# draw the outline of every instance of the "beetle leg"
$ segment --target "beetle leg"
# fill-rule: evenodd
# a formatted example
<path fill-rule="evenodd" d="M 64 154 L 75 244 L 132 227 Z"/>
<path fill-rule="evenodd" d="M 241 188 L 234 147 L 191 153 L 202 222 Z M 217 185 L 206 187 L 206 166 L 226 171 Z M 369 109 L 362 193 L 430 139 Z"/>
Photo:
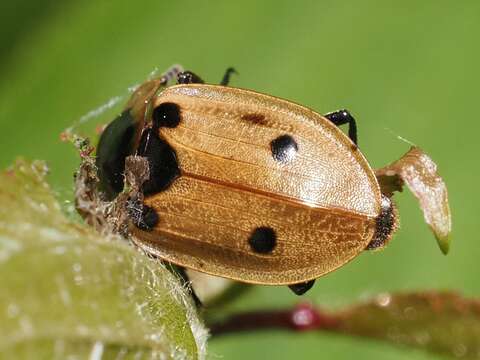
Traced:
<path fill-rule="evenodd" d="M 179 280 L 182 285 L 191 296 L 197 308 L 199 308 L 203 305 L 201 301 L 195 292 L 192 286 L 190 279 L 187 274 L 184 267 L 183 267 L 169 263 L 167 263 L 167 269 L 179 277 Z"/>
<path fill-rule="evenodd" d="M 349 123 L 349 128 L 348 132 L 349 138 L 353 141 L 356 146 L 357 144 L 357 131 L 356 122 L 352 115 L 350 114 L 348 110 L 344 109 L 332 112 L 323 115 L 333 123 L 338 126 Z"/>
<path fill-rule="evenodd" d="M 177 83 L 180 84 L 203 83 L 204 83 L 203 78 L 202 80 L 199 76 L 194 73 L 190 71 L 183 71 L 185 72 L 180 72 L 177 76 Z"/>
<path fill-rule="evenodd" d="M 232 67 L 228 67 L 223 77 L 221 83 L 220 81 L 220 85 L 225 86 L 227 86 L 229 83 L 231 74 L 238 74 L 236 70 Z"/>
<path fill-rule="evenodd" d="M 294 284 L 287 286 L 297 295 L 302 295 L 312 288 L 315 282 L 315 280 L 311 280 L 306 282 Z"/>

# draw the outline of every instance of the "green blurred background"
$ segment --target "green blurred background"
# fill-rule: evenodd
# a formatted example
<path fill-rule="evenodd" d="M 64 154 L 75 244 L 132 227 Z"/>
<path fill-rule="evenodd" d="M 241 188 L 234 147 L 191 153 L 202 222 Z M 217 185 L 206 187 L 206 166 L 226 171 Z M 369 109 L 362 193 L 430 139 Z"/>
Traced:
<path fill-rule="evenodd" d="M 323 113 L 345 107 L 351 110 L 358 120 L 360 147 L 375 168 L 396 159 L 410 147 L 398 138 L 397 134 L 422 147 L 437 163 L 448 185 L 453 215 L 454 239 L 449 256 L 443 257 L 425 223 L 416 202 L 408 192 L 396 196 L 401 216 L 401 229 L 385 251 L 364 254 L 339 270 L 319 280 L 305 298 L 325 307 L 337 309 L 380 292 L 431 289 L 452 289 L 469 296 L 479 296 L 478 236 L 479 196 L 476 186 L 480 181 L 478 135 L 480 127 L 476 112 L 480 80 L 480 1 L 299 1 L 293 2 L 269 1 L 206 2 L 190 1 L 88 1 L 19 0 L 0 4 L 0 167 L 7 167 L 18 155 L 48 160 L 51 167 L 50 180 L 61 197 L 71 195 L 72 175 L 79 161 L 72 146 L 60 142 L 59 133 L 83 115 L 118 94 L 124 94 L 127 87 L 140 82 L 155 68 L 162 70 L 174 63 L 180 63 L 214 83 L 219 81 L 226 67 L 234 66 L 241 75 L 233 77 L 232 85 L 256 90 L 295 101 Z M 241 359 L 433 359 L 437 356 L 376 342 L 323 334 L 290 334 L 279 332 L 264 332 L 220 338 L 210 342 L 210 358 Z M 286 288 L 257 287 L 231 305 L 232 310 L 277 308 L 297 303 L 299 299 Z"/>

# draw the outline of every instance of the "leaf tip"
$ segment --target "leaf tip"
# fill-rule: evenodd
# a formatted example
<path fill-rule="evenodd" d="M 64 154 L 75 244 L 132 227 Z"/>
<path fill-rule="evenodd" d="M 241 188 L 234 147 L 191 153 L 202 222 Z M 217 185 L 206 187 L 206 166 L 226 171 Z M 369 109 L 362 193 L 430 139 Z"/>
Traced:
<path fill-rule="evenodd" d="M 442 234 L 435 232 L 435 236 L 439 247 L 443 254 L 446 255 L 449 253 L 451 241 L 451 235 L 450 233 L 444 234 Z"/>

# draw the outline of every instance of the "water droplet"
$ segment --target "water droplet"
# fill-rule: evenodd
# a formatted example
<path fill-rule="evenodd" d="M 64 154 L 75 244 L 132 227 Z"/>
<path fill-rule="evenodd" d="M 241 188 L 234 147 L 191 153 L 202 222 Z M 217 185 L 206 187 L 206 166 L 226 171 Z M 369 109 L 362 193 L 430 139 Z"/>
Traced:
<path fill-rule="evenodd" d="M 390 294 L 388 293 L 380 293 L 376 298 L 376 304 L 382 307 L 386 307 L 389 305 L 390 305 L 392 298 Z"/>
<path fill-rule="evenodd" d="M 387 329 L 387 337 L 393 341 L 398 341 L 398 340 L 400 336 L 400 332 L 397 326 L 392 326 Z"/>
<path fill-rule="evenodd" d="M 293 319 L 294 323 L 298 325 L 299 326 L 308 326 L 312 321 L 312 317 L 310 312 L 306 311 L 298 311 L 294 313 Z"/>
<path fill-rule="evenodd" d="M 64 246 L 59 246 L 55 247 L 51 250 L 53 254 L 60 255 L 61 255 L 65 254 L 66 250 L 66 247 Z"/>
<path fill-rule="evenodd" d="M 79 272 L 83 269 L 82 268 L 81 264 L 77 263 L 76 262 L 73 266 L 73 271 L 78 273 Z"/>
<path fill-rule="evenodd" d="M 13 318 L 17 316 L 20 312 L 20 311 L 19 307 L 15 304 L 9 304 L 7 308 L 7 313 L 8 317 Z"/>
<path fill-rule="evenodd" d="M 64 358 L 65 356 L 65 342 L 66 341 L 58 339 L 60 340 L 55 340 L 54 347 L 54 358 Z"/>
<path fill-rule="evenodd" d="M 426 331 L 422 331 L 415 334 L 414 338 L 419 345 L 423 345 L 423 346 L 429 343 L 431 339 L 431 338 L 430 334 Z"/>
<path fill-rule="evenodd" d="M 453 355 L 456 357 L 460 358 L 465 356 L 467 352 L 467 347 L 463 344 L 456 344 L 453 349 Z"/>
<path fill-rule="evenodd" d="M 415 308 L 413 307 L 406 307 L 403 311 L 404 314 L 407 320 L 412 320 L 416 318 L 417 316 L 417 312 Z"/>
<path fill-rule="evenodd" d="M 25 335 L 29 336 L 33 334 L 34 332 L 34 328 L 32 322 L 31 322 L 29 317 L 25 316 L 20 319 L 19 323 L 22 330 L 21 330 L 24 334 Z"/>
<path fill-rule="evenodd" d="M 79 286 L 83 284 L 83 276 L 79 275 L 76 275 L 74 278 L 74 280 L 75 284 Z"/>
<path fill-rule="evenodd" d="M 76 329 L 78 334 L 79 335 L 84 336 L 88 335 L 89 331 L 88 327 L 84 325 L 78 325 Z"/>

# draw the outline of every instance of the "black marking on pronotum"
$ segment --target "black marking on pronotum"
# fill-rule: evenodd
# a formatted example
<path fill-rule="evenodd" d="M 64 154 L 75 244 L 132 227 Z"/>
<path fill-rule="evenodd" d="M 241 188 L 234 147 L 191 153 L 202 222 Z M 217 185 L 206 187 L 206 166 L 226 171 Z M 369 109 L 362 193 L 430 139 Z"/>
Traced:
<path fill-rule="evenodd" d="M 298 146 L 295 140 L 289 135 L 282 135 L 271 141 L 270 145 L 272 153 L 273 158 L 277 161 L 282 162 L 288 162 L 294 158 L 298 150 Z"/>
<path fill-rule="evenodd" d="M 276 236 L 275 232 L 272 228 L 268 227 L 257 227 L 252 233 L 248 241 L 250 246 L 254 252 L 262 254 L 267 254 L 272 252 L 276 245 Z"/>
<path fill-rule="evenodd" d="M 315 280 L 311 280 L 309 281 L 300 283 L 289 285 L 289 288 L 297 295 L 302 295 L 306 292 L 311 289 L 315 282 Z"/>
<path fill-rule="evenodd" d="M 179 125 L 180 121 L 180 107 L 174 103 L 167 102 L 159 105 L 153 110 L 152 119 L 153 117 L 153 127 L 157 129 L 161 127 L 175 128 Z"/>
<path fill-rule="evenodd" d="M 159 221 L 159 217 L 156 211 L 152 208 L 142 203 L 137 199 L 129 199 L 126 205 L 127 213 L 135 226 L 144 231 L 152 231 Z"/>
<path fill-rule="evenodd" d="M 160 138 L 157 129 L 153 128 L 148 128 L 143 131 L 137 153 L 137 155 L 148 158 L 150 175 L 148 180 L 143 183 L 142 188 L 143 193 L 147 196 L 166 190 L 176 178 L 180 176 L 180 171 L 175 150 L 165 141 Z"/>
<path fill-rule="evenodd" d="M 101 136 L 97 147 L 96 156 L 96 165 L 98 169 L 98 175 L 100 182 L 100 188 L 105 194 L 108 200 L 111 200 L 123 190 L 124 182 L 125 158 L 131 153 L 136 130 L 136 125 L 134 120 L 130 113 L 130 108 L 123 112 L 105 128 Z"/>
<path fill-rule="evenodd" d="M 396 219 L 394 207 L 390 198 L 382 194 L 381 205 L 381 210 L 379 215 L 376 219 L 376 228 L 375 233 L 371 241 L 367 246 L 367 250 L 372 250 L 384 246 L 389 240 L 396 227 Z"/>

